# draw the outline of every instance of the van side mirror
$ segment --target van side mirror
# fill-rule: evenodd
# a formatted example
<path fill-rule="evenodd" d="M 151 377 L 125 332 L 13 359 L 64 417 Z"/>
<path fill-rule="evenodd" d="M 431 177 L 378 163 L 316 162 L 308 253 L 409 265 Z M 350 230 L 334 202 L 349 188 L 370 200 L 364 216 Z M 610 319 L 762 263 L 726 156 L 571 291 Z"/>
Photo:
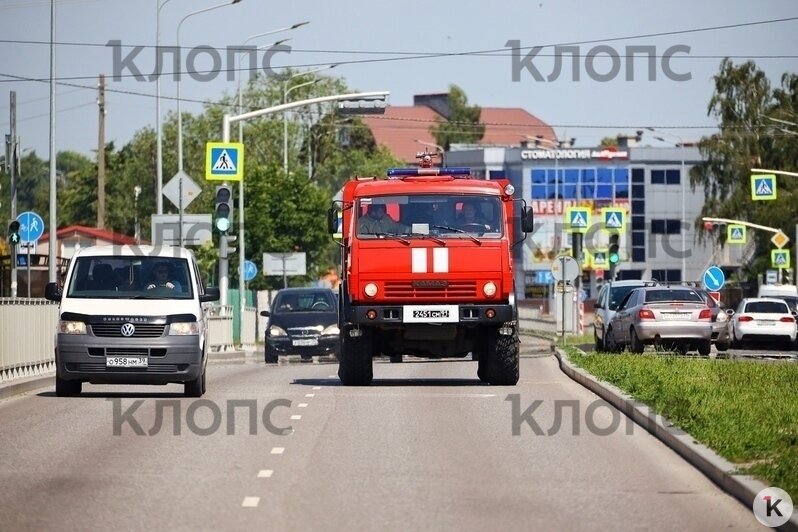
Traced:
<path fill-rule="evenodd" d="M 200 302 L 209 302 L 218 301 L 220 298 L 220 292 L 218 287 L 205 287 L 205 293 L 200 295 Z"/>
<path fill-rule="evenodd" d="M 51 283 L 47 283 L 45 290 L 45 298 L 51 301 L 60 302 L 62 299 L 62 291 L 58 283 L 54 282 L 49 282 Z"/>
<path fill-rule="evenodd" d="M 525 207 L 522 220 L 522 229 L 524 233 L 530 233 L 534 231 L 534 216 L 533 211 L 531 207 Z"/>
<path fill-rule="evenodd" d="M 271 316 L 270 315 L 270 312 L 268 310 L 264 310 L 260 312 L 260 316 L 267 317 Z"/>

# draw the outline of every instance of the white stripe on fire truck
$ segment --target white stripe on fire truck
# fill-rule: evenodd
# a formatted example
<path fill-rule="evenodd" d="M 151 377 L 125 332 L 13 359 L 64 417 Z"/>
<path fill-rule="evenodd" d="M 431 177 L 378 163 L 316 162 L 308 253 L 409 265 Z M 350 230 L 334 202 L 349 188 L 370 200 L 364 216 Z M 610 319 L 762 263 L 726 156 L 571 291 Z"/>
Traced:
<path fill-rule="evenodd" d="M 411 265 L 411 269 L 412 273 L 427 273 L 427 248 L 411 248 L 411 258 L 412 260 Z"/>
<path fill-rule="evenodd" d="M 448 248 L 433 248 L 433 272 L 438 273 L 447 273 L 449 270 L 449 257 Z"/>

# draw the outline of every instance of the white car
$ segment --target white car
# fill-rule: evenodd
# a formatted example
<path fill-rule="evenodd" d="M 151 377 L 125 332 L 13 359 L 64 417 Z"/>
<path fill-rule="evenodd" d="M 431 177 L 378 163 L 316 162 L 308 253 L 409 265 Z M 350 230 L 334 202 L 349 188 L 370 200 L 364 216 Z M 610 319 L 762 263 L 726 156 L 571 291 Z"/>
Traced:
<path fill-rule="evenodd" d="M 731 314 L 732 318 L 729 323 L 731 340 L 734 347 L 739 348 L 745 342 L 758 340 L 772 345 L 778 342 L 785 348 L 790 348 L 796 341 L 796 321 L 787 304 L 781 300 L 769 298 L 749 298 L 742 301 L 735 312 Z"/>

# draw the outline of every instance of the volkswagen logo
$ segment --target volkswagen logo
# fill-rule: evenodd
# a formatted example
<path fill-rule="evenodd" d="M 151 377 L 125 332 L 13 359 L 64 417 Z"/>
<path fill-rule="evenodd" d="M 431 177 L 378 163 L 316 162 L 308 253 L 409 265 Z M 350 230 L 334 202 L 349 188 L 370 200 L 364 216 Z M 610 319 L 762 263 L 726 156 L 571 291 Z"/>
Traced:
<path fill-rule="evenodd" d="M 132 337 L 135 332 L 135 326 L 131 323 L 124 323 L 126 324 L 122 325 L 120 331 L 123 336 L 128 337 Z"/>

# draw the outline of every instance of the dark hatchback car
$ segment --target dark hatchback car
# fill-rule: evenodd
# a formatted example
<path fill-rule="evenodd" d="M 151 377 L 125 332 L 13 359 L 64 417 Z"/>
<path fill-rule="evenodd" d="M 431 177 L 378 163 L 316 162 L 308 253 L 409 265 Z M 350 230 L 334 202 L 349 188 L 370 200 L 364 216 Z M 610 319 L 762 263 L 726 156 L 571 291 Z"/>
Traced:
<path fill-rule="evenodd" d="M 330 355 L 339 356 L 340 346 L 337 303 L 333 291 L 325 288 L 289 288 L 278 291 L 272 303 L 270 311 L 263 311 L 259 314 L 269 317 L 269 321 L 265 336 L 265 363 L 278 363 L 278 356 L 301 355 L 303 360 L 312 360 L 313 355 Z"/>

